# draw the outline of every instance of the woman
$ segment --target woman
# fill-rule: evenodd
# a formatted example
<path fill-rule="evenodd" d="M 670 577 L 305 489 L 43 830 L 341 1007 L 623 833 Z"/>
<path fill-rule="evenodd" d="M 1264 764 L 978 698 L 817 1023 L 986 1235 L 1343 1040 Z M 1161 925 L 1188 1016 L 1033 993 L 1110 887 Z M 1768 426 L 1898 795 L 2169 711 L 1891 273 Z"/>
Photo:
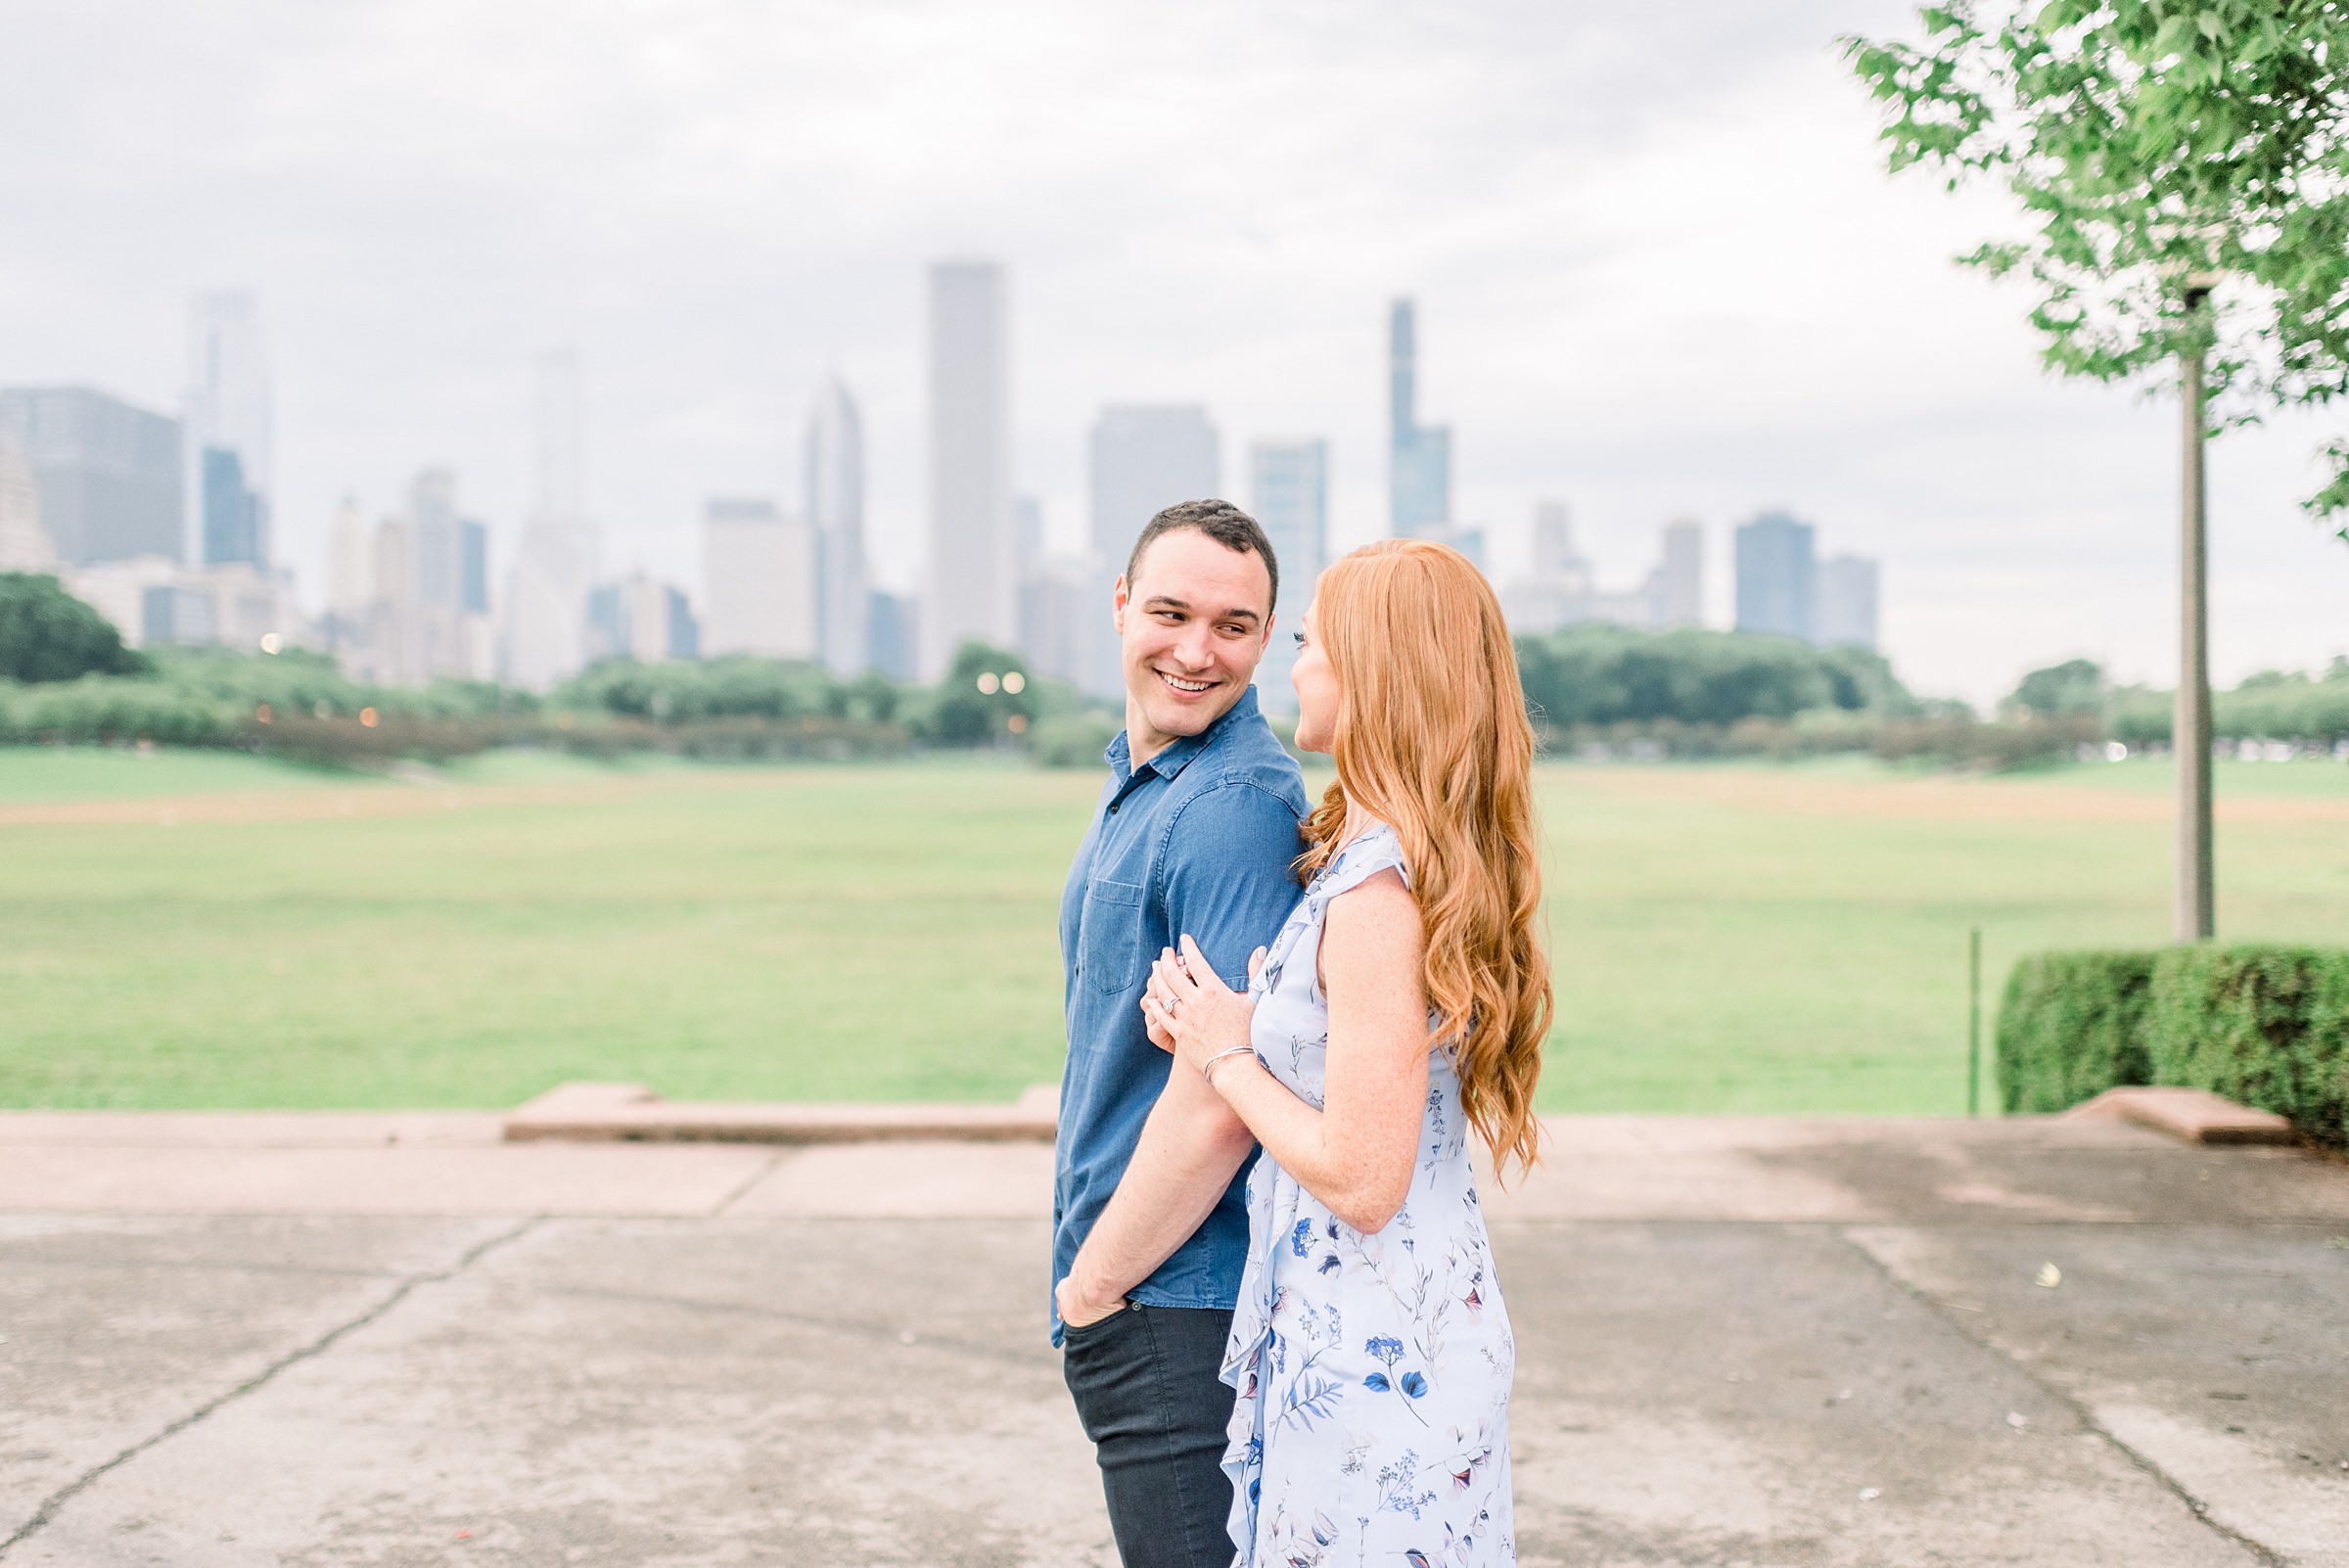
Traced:
<path fill-rule="evenodd" d="M 1180 952 L 1161 955 L 1142 1004 L 1156 1039 L 1209 1079 L 1266 1149 L 1250 1180 L 1251 1251 L 1222 1375 L 1238 1392 L 1224 1465 L 1236 1488 L 1230 1526 L 1242 1565 L 1368 1564 L 1459 1568 L 1514 1562 L 1506 1412 L 1514 1356 L 1466 1149 L 1472 1130 L 1504 1167 L 1539 1152 L 1532 1103 L 1550 1008 L 1547 963 L 1535 932 L 1541 893 L 1530 785 L 1532 740 L 1503 617 L 1483 576 L 1457 552 L 1425 540 L 1371 544 L 1323 575 L 1292 677 L 1300 700 L 1299 747 L 1334 753 L 1338 779 L 1306 824 L 1305 897 L 1240 994 L 1224 987 L 1186 936 Z"/>

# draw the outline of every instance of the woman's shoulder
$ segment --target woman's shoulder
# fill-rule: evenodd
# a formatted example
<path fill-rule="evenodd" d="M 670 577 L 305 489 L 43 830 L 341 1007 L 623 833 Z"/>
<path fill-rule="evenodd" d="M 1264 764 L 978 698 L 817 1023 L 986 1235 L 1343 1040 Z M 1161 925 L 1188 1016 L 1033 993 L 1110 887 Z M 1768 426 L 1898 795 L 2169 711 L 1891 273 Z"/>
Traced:
<path fill-rule="evenodd" d="M 1411 880 L 1410 869 L 1395 828 L 1383 822 L 1374 822 L 1344 845 L 1324 868 L 1320 891 L 1332 897 L 1358 886 L 1386 869 L 1397 871 L 1407 888 Z"/>

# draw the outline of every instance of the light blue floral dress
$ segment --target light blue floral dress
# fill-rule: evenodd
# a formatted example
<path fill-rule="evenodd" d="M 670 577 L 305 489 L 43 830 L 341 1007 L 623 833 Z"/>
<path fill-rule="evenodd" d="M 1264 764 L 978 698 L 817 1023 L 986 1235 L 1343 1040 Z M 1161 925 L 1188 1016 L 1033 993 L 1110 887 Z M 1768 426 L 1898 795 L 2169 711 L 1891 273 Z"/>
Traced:
<path fill-rule="evenodd" d="M 1515 1355 L 1470 1166 L 1456 1072 L 1443 1051 L 1435 1052 L 1416 1171 L 1403 1208 L 1383 1230 L 1365 1236 L 1340 1221 L 1267 1155 L 1257 1163 L 1249 1183 L 1250 1250 L 1222 1375 L 1237 1391 L 1224 1465 L 1236 1492 L 1230 1523 L 1240 1568 L 1476 1568 L 1515 1562 L 1506 1418 Z M 1382 824 L 1357 837 L 1322 868 L 1271 946 L 1254 988 L 1253 1044 L 1273 1075 L 1312 1105 L 1322 1105 L 1329 1011 L 1316 980 L 1321 934 L 1328 902 L 1387 866 L 1410 877 L 1394 831 Z"/>

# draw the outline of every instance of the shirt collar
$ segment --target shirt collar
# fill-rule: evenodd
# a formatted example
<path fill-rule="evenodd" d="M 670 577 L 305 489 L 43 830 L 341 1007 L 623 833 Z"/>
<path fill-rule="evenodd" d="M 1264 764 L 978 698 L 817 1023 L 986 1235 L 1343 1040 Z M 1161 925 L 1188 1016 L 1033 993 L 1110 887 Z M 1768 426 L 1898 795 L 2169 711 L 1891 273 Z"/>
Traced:
<path fill-rule="evenodd" d="M 1252 683 L 1225 714 L 1198 735 L 1178 738 L 1142 764 L 1162 778 L 1171 780 L 1178 776 L 1190 761 L 1217 743 L 1231 725 L 1257 715 L 1259 709 L 1257 691 Z M 1130 746 L 1128 733 L 1121 731 L 1104 754 L 1105 760 L 1122 780 L 1130 770 Z"/>

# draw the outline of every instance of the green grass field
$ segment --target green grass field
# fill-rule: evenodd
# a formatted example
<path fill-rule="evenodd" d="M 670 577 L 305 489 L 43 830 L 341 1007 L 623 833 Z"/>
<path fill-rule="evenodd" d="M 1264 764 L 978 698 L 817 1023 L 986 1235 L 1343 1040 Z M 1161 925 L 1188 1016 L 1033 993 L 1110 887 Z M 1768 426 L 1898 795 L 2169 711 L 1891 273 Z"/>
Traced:
<path fill-rule="evenodd" d="M 422 784 L 323 775 L 241 756 L 0 749 L 0 1104 L 15 1106 L 504 1106 L 574 1077 L 640 1081 L 672 1097 L 1004 1099 L 1060 1069 L 1057 895 L 1098 780 L 988 760 L 832 768 L 607 767 L 544 756 L 490 756 Z M 1984 928 L 1988 1003 L 2017 954 L 2049 945 L 2158 944 L 2167 933 L 2168 837 L 2159 764 L 2097 765 L 2014 780 L 1952 781 L 1841 761 L 1812 766 L 1554 768 L 1543 786 L 1560 1018 L 1543 1093 L 1551 1110 L 1949 1112 L 1963 1109 L 1966 930 Z M 2349 944 L 2349 766 L 2247 763 L 2220 769 L 2222 936 Z"/>

